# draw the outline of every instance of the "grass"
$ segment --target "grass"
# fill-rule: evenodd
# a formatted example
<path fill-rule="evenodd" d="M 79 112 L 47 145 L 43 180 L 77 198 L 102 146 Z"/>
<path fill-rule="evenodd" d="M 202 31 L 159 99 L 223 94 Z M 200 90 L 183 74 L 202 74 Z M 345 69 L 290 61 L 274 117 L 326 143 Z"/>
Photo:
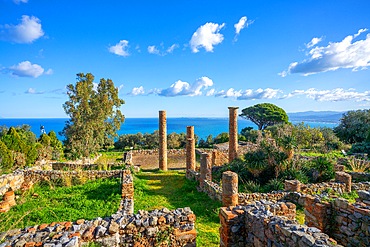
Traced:
<path fill-rule="evenodd" d="M 300 206 L 301 205 L 296 205 L 296 215 L 295 219 L 297 220 L 299 224 L 303 225 L 305 222 L 305 218 L 304 207 Z"/>
<path fill-rule="evenodd" d="M 119 179 L 100 180 L 90 181 L 85 184 L 68 187 L 55 187 L 49 184 L 38 184 L 17 199 L 17 205 L 11 208 L 9 212 L 1 214 L 0 221 L 0 232 L 16 228 L 22 228 L 29 226 L 38 225 L 42 223 L 46 223 L 70 221 L 81 219 L 91 220 L 97 217 L 104 217 L 109 216 L 117 211 L 121 198 L 121 191 Z"/>
<path fill-rule="evenodd" d="M 334 151 L 327 152 L 327 153 L 311 151 L 312 152 L 299 152 L 300 155 L 308 157 L 319 157 L 323 156 L 333 158 L 341 158 L 346 157 L 340 152 L 342 151 L 336 150 L 332 150 Z"/>
<path fill-rule="evenodd" d="M 205 193 L 198 192 L 196 188 L 196 182 L 187 180 L 183 171 L 170 171 L 166 172 L 154 171 L 149 172 L 142 172 L 135 175 L 134 185 L 135 187 L 135 211 L 140 210 L 149 210 L 160 209 L 165 207 L 171 210 L 177 208 L 190 207 L 197 217 L 196 221 L 197 237 L 197 246 L 219 246 L 219 227 L 220 227 L 218 214 L 221 203 L 216 201 L 212 201 Z"/>

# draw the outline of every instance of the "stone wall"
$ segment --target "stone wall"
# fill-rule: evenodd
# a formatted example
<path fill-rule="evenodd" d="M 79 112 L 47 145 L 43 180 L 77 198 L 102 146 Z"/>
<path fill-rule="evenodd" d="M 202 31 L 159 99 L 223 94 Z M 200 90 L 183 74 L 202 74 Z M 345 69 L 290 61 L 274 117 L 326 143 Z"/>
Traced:
<path fill-rule="evenodd" d="M 158 150 L 132 150 L 132 155 L 131 164 L 141 166 L 141 168 L 148 169 L 154 169 L 158 168 L 159 159 L 159 155 Z M 186 168 L 186 150 L 184 149 L 168 149 L 167 152 L 167 160 L 168 168 Z"/>
<path fill-rule="evenodd" d="M 74 247 L 78 247 L 88 242 L 96 242 L 106 247 L 119 246 L 151 246 L 195 246 L 196 235 L 195 226 L 195 214 L 188 208 L 181 208 L 171 211 L 167 209 L 155 210 L 150 212 L 140 211 L 136 214 L 126 214 L 119 211 L 111 216 L 103 219 L 99 218 L 88 220 L 81 219 L 74 222 L 54 222 L 50 224 L 42 224 L 37 226 L 33 226 L 20 230 L 13 230 L 0 234 L 0 239 L 4 240 L 0 247 L 11 246 L 36 246 L 53 247 L 57 246 Z"/>
<path fill-rule="evenodd" d="M 52 168 L 52 170 L 84 170 L 91 169 L 96 170 L 98 169 L 98 165 L 96 164 L 82 164 L 68 163 L 56 162 L 51 164 Z"/>
<path fill-rule="evenodd" d="M 294 219 L 296 212 L 296 208 L 294 204 L 281 202 L 277 203 L 266 201 L 257 201 L 251 204 L 245 206 L 227 207 L 220 208 L 220 220 L 221 224 L 220 233 L 220 247 L 254 246 L 337 246 L 336 242 L 316 228 L 311 228 L 303 225 L 299 225 Z"/>
<path fill-rule="evenodd" d="M 89 180 L 102 179 L 116 177 L 120 177 L 122 170 L 100 171 L 55 171 L 51 170 L 51 171 L 38 170 L 32 171 L 34 170 L 24 170 L 24 185 L 37 183 L 42 181 L 59 182 L 63 183 L 66 179 L 86 181 Z"/>
<path fill-rule="evenodd" d="M 18 170 L 14 172 L 9 174 L 1 175 L 0 178 L 0 198 L 8 191 L 10 190 L 15 191 L 20 189 L 24 181 L 24 175 L 23 170 Z"/>
<path fill-rule="evenodd" d="M 338 198 L 330 202 L 320 200 L 320 198 L 311 196 L 306 196 L 305 205 L 305 223 L 309 226 L 314 226 L 325 232 L 335 239 L 341 244 L 345 246 L 370 246 L 370 213 L 369 204 L 365 204 L 364 201 L 366 201 L 370 198 L 370 195 L 364 191 L 365 196 L 367 200 L 359 199 L 358 203 L 350 204 L 346 199 Z M 359 195 L 363 194 L 359 191 Z"/>
<path fill-rule="evenodd" d="M 370 181 L 370 173 L 360 172 L 348 172 L 351 176 L 353 181 L 358 182 Z"/>

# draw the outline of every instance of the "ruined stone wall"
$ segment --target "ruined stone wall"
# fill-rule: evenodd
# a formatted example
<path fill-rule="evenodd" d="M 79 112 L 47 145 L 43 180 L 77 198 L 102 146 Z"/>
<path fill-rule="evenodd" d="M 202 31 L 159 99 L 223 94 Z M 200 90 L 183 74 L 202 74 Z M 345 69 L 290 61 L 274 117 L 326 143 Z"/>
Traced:
<path fill-rule="evenodd" d="M 67 178 L 81 180 L 89 180 L 102 179 L 114 177 L 120 177 L 122 170 L 100 171 L 55 171 L 51 170 L 51 171 L 38 170 L 32 171 L 34 170 L 24 170 L 24 184 L 33 183 L 31 184 L 37 183 L 41 181 L 51 181 L 56 182 L 65 180 Z"/>
<path fill-rule="evenodd" d="M 23 170 L 18 170 L 14 172 L 9 174 L 1 175 L 0 178 L 0 198 L 8 191 L 10 190 L 15 191 L 20 189 L 24 181 L 24 175 Z"/>
<path fill-rule="evenodd" d="M 135 165 L 139 165 L 143 168 L 152 169 L 158 168 L 159 156 L 158 150 L 132 150 L 132 157 L 131 164 Z M 168 149 L 167 152 L 167 160 L 168 168 L 185 168 L 186 166 L 186 149 Z"/>
<path fill-rule="evenodd" d="M 337 246 L 335 241 L 329 238 L 329 236 L 321 232 L 317 229 L 298 224 L 294 219 L 296 212 L 296 208 L 294 204 L 281 202 L 277 203 L 266 201 L 259 201 L 245 206 L 227 207 L 220 208 L 220 220 L 221 224 L 220 233 L 220 247 L 254 246 Z"/>
<path fill-rule="evenodd" d="M 348 172 L 351 176 L 353 181 L 358 182 L 370 181 L 370 173 L 360 172 Z"/>
<path fill-rule="evenodd" d="M 150 212 L 140 211 L 136 214 L 126 214 L 120 211 L 110 217 L 87 220 L 81 219 L 74 222 L 56 222 L 49 224 L 43 224 L 22 229 L 13 230 L 0 234 L 4 242 L 0 246 L 56 246 L 77 247 L 84 243 L 91 242 L 96 242 L 106 247 L 119 246 L 151 246 L 195 246 L 196 235 L 195 226 L 195 216 L 190 208 L 181 208 L 170 211 L 168 209 L 156 210 Z"/>
<path fill-rule="evenodd" d="M 328 234 L 341 244 L 345 246 L 370 246 L 370 213 L 369 204 L 364 203 L 364 201 L 368 201 L 370 198 L 369 192 L 364 191 L 365 197 L 360 191 L 359 194 L 360 198 L 358 203 L 351 204 L 346 199 L 338 198 L 330 202 L 320 200 L 320 198 L 311 196 L 306 196 L 305 205 L 305 223 L 309 226 L 314 226 Z M 367 199 L 361 198 L 361 196 Z"/>
<path fill-rule="evenodd" d="M 370 182 L 362 182 L 358 183 L 352 183 L 352 190 L 357 190 L 355 191 L 362 190 L 370 190 Z"/>
<path fill-rule="evenodd" d="M 67 163 L 57 162 L 51 164 L 52 168 L 52 170 L 86 170 L 91 169 L 96 170 L 98 169 L 98 165 L 96 164 L 83 164 Z"/>

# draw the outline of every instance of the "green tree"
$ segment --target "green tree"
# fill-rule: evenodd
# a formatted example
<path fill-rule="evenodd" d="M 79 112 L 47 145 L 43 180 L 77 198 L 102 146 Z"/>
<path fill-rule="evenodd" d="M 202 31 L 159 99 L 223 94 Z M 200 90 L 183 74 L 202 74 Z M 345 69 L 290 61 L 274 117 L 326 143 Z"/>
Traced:
<path fill-rule="evenodd" d="M 241 136 L 245 137 L 245 140 L 251 142 L 255 143 L 257 141 L 258 135 L 258 131 L 253 129 L 253 127 L 246 127 L 242 129 L 240 133 Z"/>
<path fill-rule="evenodd" d="M 24 125 L 20 127 L 10 127 L 7 134 L 3 135 L 1 139 L 2 141 L 12 153 L 13 161 L 14 159 L 16 167 L 23 167 L 24 165 L 28 165 L 33 164 L 36 160 L 38 155 L 35 144 L 36 144 L 36 137 L 33 132 L 30 131 L 30 126 Z"/>
<path fill-rule="evenodd" d="M 370 133 L 370 109 L 366 109 L 368 110 L 363 110 L 349 111 L 343 115 L 338 126 L 333 129 L 336 134 L 343 142 L 352 144 L 366 141 L 366 140 Z"/>
<path fill-rule="evenodd" d="M 65 137 L 65 144 L 69 157 L 74 158 L 88 157 L 101 149 L 113 144 L 114 137 L 118 136 L 116 132 L 120 129 L 121 124 L 124 120 L 124 117 L 120 110 L 120 108 L 124 101 L 118 97 L 118 90 L 111 79 L 101 79 L 94 90 L 94 76 L 90 73 L 85 74 L 78 73 L 76 85 L 71 84 L 67 85 L 67 92 L 69 99 L 63 106 L 64 110 L 70 118 L 66 123 L 62 133 Z"/>
<path fill-rule="evenodd" d="M 13 164 L 13 161 L 12 156 L 10 151 L 4 143 L 0 140 L 0 170 L 7 169 L 11 168 Z"/>
<path fill-rule="evenodd" d="M 222 143 L 228 142 L 229 140 L 229 133 L 225 132 L 221 133 L 215 137 L 213 142 L 217 144 Z M 207 140 L 208 142 L 208 139 Z"/>
<path fill-rule="evenodd" d="M 281 108 L 273 104 L 269 103 L 264 103 L 260 104 L 257 104 L 253 106 L 243 109 L 241 114 L 238 116 L 248 119 L 257 125 L 259 130 L 264 130 L 267 126 L 271 126 L 280 123 L 288 123 L 288 116 L 285 111 Z"/>

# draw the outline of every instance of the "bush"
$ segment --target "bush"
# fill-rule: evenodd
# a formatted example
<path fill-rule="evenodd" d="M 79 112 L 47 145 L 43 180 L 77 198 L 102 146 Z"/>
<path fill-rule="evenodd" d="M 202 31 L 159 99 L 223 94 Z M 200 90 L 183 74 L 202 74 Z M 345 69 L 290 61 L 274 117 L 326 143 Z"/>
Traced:
<path fill-rule="evenodd" d="M 0 170 L 6 170 L 11 168 L 13 164 L 13 161 L 11 153 L 8 149 L 6 145 L 0 140 Z"/>
<path fill-rule="evenodd" d="M 262 192 L 262 188 L 260 184 L 257 182 L 251 180 L 249 181 L 248 181 L 241 186 L 242 187 L 242 191 L 249 192 L 249 193 L 253 193 Z"/>
<path fill-rule="evenodd" d="M 315 182 L 313 183 L 320 182 L 324 182 L 334 178 L 335 174 L 334 165 L 327 157 L 317 157 L 311 161 L 310 178 L 311 182 Z"/>
<path fill-rule="evenodd" d="M 369 155 L 370 155 L 370 142 L 361 142 L 353 144 L 351 149 L 350 150 L 351 153 L 365 153 Z"/>
<path fill-rule="evenodd" d="M 267 192 L 283 190 L 284 189 L 284 185 L 282 181 L 278 179 L 272 179 L 270 180 L 269 180 L 267 184 L 265 186 L 265 191 Z"/>

